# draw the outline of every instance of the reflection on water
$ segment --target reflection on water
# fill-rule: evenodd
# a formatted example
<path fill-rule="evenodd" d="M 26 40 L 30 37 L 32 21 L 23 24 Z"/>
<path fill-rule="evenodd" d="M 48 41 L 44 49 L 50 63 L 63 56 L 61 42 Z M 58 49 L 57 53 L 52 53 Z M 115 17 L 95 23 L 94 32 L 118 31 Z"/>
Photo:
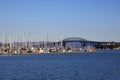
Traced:
<path fill-rule="evenodd" d="M 64 54 L 40 54 L 22 55 L 12 55 L 0 56 L 0 80 L 120 80 L 120 51 L 105 51 L 103 52 L 92 53 L 88 53 L 82 54 L 84 53 Z"/>

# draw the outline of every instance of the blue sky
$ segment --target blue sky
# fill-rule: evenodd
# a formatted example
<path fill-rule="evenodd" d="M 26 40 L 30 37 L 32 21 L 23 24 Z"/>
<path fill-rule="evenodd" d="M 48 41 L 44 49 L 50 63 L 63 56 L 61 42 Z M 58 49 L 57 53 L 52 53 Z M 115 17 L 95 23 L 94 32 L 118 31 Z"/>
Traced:
<path fill-rule="evenodd" d="M 36 36 L 37 33 L 39 33 L 41 39 L 45 40 L 47 32 L 54 40 L 59 40 L 61 36 L 62 38 L 69 37 L 81 37 L 89 40 L 100 41 L 120 41 L 120 0 L 0 0 L 0 38 L 2 37 L 2 33 L 4 33 L 9 36 L 9 34 L 13 34 L 13 33 L 20 36 L 21 35 L 25 32 L 30 33 L 33 37 Z"/>

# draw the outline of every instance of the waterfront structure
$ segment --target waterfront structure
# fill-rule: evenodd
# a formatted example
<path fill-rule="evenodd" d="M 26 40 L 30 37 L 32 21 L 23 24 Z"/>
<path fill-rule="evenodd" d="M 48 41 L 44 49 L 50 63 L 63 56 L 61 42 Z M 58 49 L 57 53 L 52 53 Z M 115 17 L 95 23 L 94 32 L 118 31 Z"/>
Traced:
<path fill-rule="evenodd" d="M 49 37 L 47 33 L 47 40 L 45 41 L 41 41 L 40 42 L 39 37 L 37 34 L 36 40 L 38 41 L 31 41 L 33 40 L 30 34 L 29 34 L 28 38 L 25 34 L 21 37 L 23 38 L 18 37 L 18 41 L 15 40 L 15 35 L 10 36 L 12 35 L 10 35 L 8 39 L 4 34 L 3 37 L 2 42 L 0 44 L 0 53 L 4 54 L 11 53 L 19 54 L 30 53 L 52 53 L 57 52 L 61 53 L 70 52 L 80 52 L 87 51 L 92 52 L 96 51 L 96 48 L 102 48 L 106 46 L 106 45 L 110 46 L 111 49 L 111 45 L 112 45 L 116 44 L 112 42 L 104 42 L 90 41 L 86 39 L 78 37 L 71 37 L 63 39 L 62 39 L 59 41 L 51 41 L 50 42 Z M 118 49 L 119 49 L 120 46 L 119 46 L 115 48 Z M 8 41 L 9 39 L 9 43 Z M 107 48 L 109 48 L 108 46 Z"/>

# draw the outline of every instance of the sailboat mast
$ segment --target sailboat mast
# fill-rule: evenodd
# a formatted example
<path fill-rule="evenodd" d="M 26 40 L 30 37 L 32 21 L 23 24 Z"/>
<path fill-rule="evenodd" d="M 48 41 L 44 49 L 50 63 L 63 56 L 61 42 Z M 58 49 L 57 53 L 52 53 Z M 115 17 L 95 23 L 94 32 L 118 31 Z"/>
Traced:
<path fill-rule="evenodd" d="M 4 37 L 4 33 L 3 32 L 2 41 L 2 47 L 4 48 L 5 41 Z"/>
<path fill-rule="evenodd" d="M 27 48 L 27 42 L 26 37 L 26 33 L 24 33 L 24 47 Z"/>
<path fill-rule="evenodd" d="M 10 50 L 11 48 L 11 42 L 12 44 L 11 39 L 12 39 L 11 36 L 12 35 L 9 36 L 10 40 L 9 45 L 10 43 Z"/>
<path fill-rule="evenodd" d="M 38 42 L 37 40 L 38 44 L 38 49 L 40 47 L 40 43 L 39 36 L 39 32 L 37 35 Z"/>
<path fill-rule="evenodd" d="M 63 42 L 61 37 L 61 49 L 63 46 L 62 42 L 63 44 Z"/>

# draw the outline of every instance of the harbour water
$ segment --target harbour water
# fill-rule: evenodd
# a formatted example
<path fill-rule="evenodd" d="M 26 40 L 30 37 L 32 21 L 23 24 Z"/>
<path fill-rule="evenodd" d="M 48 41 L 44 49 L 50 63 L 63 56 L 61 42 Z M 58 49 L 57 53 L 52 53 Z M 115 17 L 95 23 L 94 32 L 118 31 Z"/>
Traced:
<path fill-rule="evenodd" d="M 91 53 L 86 52 L 80 53 L 69 53 L 65 54 L 61 53 L 61 54 L 56 53 L 52 54 L 35 54 L 11 55 L 0 55 L 0 80 L 120 80 L 120 51 L 101 51 L 97 52 Z"/>

